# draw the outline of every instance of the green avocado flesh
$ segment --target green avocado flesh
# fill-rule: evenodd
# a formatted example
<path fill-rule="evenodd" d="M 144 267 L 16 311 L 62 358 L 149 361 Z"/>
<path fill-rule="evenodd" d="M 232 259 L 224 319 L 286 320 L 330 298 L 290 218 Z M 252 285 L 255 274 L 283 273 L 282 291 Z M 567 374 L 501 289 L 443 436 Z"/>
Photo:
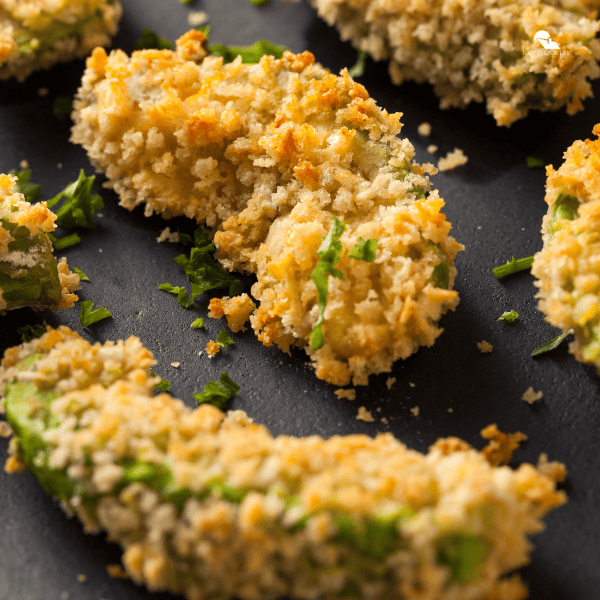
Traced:
<path fill-rule="evenodd" d="M 62 292 L 58 273 L 56 260 L 51 251 L 52 246 L 46 234 L 42 233 L 32 235 L 26 226 L 20 226 L 3 218 L 2 227 L 9 232 L 14 239 L 8 246 L 9 252 L 19 252 L 36 257 L 36 262 L 34 266 L 16 266 L 5 260 L 0 259 L 0 289 L 2 293 L 2 297 L 7 304 L 5 310 L 27 306 L 32 306 L 38 308 L 54 308 L 58 306 Z"/>

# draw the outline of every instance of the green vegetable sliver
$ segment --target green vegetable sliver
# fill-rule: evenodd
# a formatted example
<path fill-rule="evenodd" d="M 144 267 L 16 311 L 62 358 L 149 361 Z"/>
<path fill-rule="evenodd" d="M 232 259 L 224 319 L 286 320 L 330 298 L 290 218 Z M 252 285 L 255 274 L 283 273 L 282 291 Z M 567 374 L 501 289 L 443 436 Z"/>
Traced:
<path fill-rule="evenodd" d="M 505 264 L 492 269 L 494 275 L 498 280 L 508 275 L 521 271 L 530 269 L 533 263 L 534 256 L 530 256 L 525 258 L 517 259 L 513 258 Z"/>
<path fill-rule="evenodd" d="M 562 227 L 561 220 L 575 220 L 578 216 L 578 210 L 580 203 L 578 199 L 574 196 L 564 194 L 561 192 L 552 207 L 552 216 L 548 226 L 548 230 L 551 240 Z"/>
<path fill-rule="evenodd" d="M 489 543 L 480 536 L 472 534 L 462 533 L 455 533 L 444 537 L 438 541 L 437 558 L 437 562 L 448 566 L 450 570 L 450 581 L 456 583 L 468 583 L 476 579 L 481 566 L 485 561 L 489 553 Z"/>
<path fill-rule="evenodd" d="M 572 334 L 572 330 L 570 330 L 546 342 L 535 348 L 531 354 L 532 358 L 553 350 L 559 346 L 566 340 L 568 336 Z"/>

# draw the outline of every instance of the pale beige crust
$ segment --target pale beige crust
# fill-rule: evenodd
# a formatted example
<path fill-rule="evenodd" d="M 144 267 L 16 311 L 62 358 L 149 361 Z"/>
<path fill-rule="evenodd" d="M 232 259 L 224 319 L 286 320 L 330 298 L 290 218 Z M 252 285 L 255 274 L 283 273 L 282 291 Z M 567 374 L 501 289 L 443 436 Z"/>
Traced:
<path fill-rule="evenodd" d="M 528 535 L 542 530 L 541 516 L 565 502 L 565 493 L 556 491 L 554 481 L 527 463 L 516 469 L 491 466 L 484 456 L 456 438 L 438 440 L 427 455 L 410 450 L 389 434 L 298 438 L 285 435 L 274 437 L 240 410 L 225 414 L 206 403 L 193 410 L 167 394 L 153 395 L 158 378 L 148 376 L 153 359 L 137 338 L 92 345 L 63 326 L 32 342 L 7 350 L 0 371 L 0 390 L 10 381 L 34 382 L 40 389 L 60 391 L 51 409 L 61 424 L 43 435 L 50 446 L 48 466 L 63 470 L 100 498 L 93 512 L 87 509 L 85 498 L 74 496 L 64 507 L 79 516 L 88 531 L 103 529 L 124 548 L 123 562 L 130 577 L 152 589 L 183 593 L 188 600 L 235 597 L 250 600 L 287 595 L 301 599 L 337 599 L 349 581 L 360 587 L 350 598 L 424 600 L 520 600 L 526 596 L 526 587 L 510 572 L 530 561 Z M 346 514 L 359 521 L 409 506 L 413 515 L 397 524 L 406 545 L 373 565 L 337 539 L 336 514 Z M 122 462 L 133 459 L 170 466 L 177 486 L 201 493 L 210 482 L 220 478 L 231 488 L 245 491 L 239 504 L 213 493 L 186 501 L 181 511 L 140 482 L 121 486 Z M 475 578 L 467 583 L 450 583 L 448 568 L 439 562 L 436 549 L 440 540 L 459 533 L 486 539 L 489 551 Z M 32 353 L 45 353 L 33 368 L 17 368 L 17 364 Z M 8 467 L 12 472 L 20 469 L 20 459 L 13 442 Z M 296 498 L 294 506 L 286 506 L 285 498 Z M 293 528 L 305 516 L 306 524 Z"/>
<path fill-rule="evenodd" d="M 570 115 L 584 108 L 581 100 L 592 96 L 590 81 L 600 76 L 600 42 L 594 38 L 600 26 L 597 17 L 598 1 L 558 0 L 461 0 L 311 0 L 321 17 L 340 31 L 342 39 L 351 41 L 358 48 L 369 53 L 376 60 L 389 59 L 389 74 L 396 85 L 408 80 L 431 83 L 442 108 L 464 107 L 473 102 L 484 102 L 498 125 L 507 126 L 527 115 L 530 110 L 556 110 L 564 106 Z M 560 50 L 546 50 L 534 37 L 539 30 L 545 31 L 560 46 Z"/>
<path fill-rule="evenodd" d="M 370 374 L 389 371 L 395 359 L 408 357 L 422 345 L 431 345 L 442 331 L 436 324 L 443 313 L 457 305 L 457 294 L 452 288 L 456 271 L 452 263 L 461 246 L 449 235 L 450 225 L 441 212 L 443 202 L 425 174 L 435 172 L 434 166 L 413 164 L 414 146 L 396 137 L 401 127 L 398 115 L 387 115 L 345 71 L 338 77 L 323 69 L 309 52 L 296 55 L 286 52 L 280 61 L 265 55 L 257 65 L 242 65 L 239 59 L 224 66 L 220 57 L 206 56 L 204 35 L 193 30 L 178 40 L 176 52 L 153 50 L 134 52 L 130 59 L 120 50 L 108 55 L 100 48 L 90 57 L 75 106 L 72 140 L 85 146 L 93 165 L 105 173 L 127 209 L 144 203 L 145 214 L 184 215 L 215 229 L 214 240 L 220 262 L 228 269 L 255 273 L 258 279 L 251 292 L 260 305 L 251 318 L 252 326 L 265 345 L 276 344 L 286 352 L 293 343 L 305 347 L 315 366 L 317 376 L 338 385 L 366 385 Z M 324 315 L 324 347 L 313 352 L 307 342 L 318 318 L 317 289 L 311 278 L 321 242 L 331 228 L 334 214 L 347 226 L 340 240 L 343 250 L 337 267 L 344 279 L 329 277 L 327 306 Z M 348 257 L 349 252 L 361 237 L 378 241 L 374 264 Z M 447 263 L 447 289 L 433 283 L 434 268 Z"/>

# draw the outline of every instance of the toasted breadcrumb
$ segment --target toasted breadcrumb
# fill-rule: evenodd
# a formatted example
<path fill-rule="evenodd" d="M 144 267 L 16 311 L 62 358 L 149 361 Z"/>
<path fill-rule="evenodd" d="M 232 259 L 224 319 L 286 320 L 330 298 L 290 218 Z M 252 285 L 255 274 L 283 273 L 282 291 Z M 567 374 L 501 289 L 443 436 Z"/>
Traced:
<path fill-rule="evenodd" d="M 389 422 L 387 418 L 385 417 L 381 417 L 380 420 L 380 422 L 384 424 L 388 424 Z"/>
<path fill-rule="evenodd" d="M 219 344 L 213 340 L 209 340 L 205 350 L 208 355 L 210 358 L 214 358 L 221 350 L 221 348 Z"/>
<path fill-rule="evenodd" d="M 212 298 L 209 303 L 209 317 L 217 319 L 225 315 L 229 327 L 233 332 L 244 331 L 246 330 L 244 323 L 248 321 L 251 313 L 255 310 L 256 306 L 248 294 L 245 293 L 231 298 L 226 297 L 222 298 Z"/>
<path fill-rule="evenodd" d="M 432 129 L 431 125 L 427 122 L 422 122 L 418 127 L 418 134 L 424 137 L 427 137 L 431 135 Z"/>
<path fill-rule="evenodd" d="M 536 466 L 537 470 L 556 482 L 563 482 L 567 476 L 567 470 L 565 465 L 558 461 L 549 461 L 546 453 L 542 452 L 539 457 L 538 462 Z"/>
<path fill-rule="evenodd" d="M 521 399 L 531 405 L 535 402 L 539 400 L 543 397 L 543 393 L 541 391 L 535 392 L 531 385 L 523 394 Z"/>
<path fill-rule="evenodd" d="M 396 378 L 394 377 L 388 377 L 386 381 L 386 386 L 389 391 L 395 383 L 396 382 Z"/>
<path fill-rule="evenodd" d="M 0 421 L 0 437 L 2 437 L 6 438 L 11 436 L 12 434 L 12 429 L 8 423 L 8 422 L 4 421 Z"/>
<path fill-rule="evenodd" d="M 106 566 L 106 570 L 110 577 L 116 579 L 124 579 L 128 577 L 124 570 L 122 566 L 118 564 L 110 564 Z"/>
<path fill-rule="evenodd" d="M 78 574 L 77 578 L 80 583 L 84 583 L 85 582 L 87 578 L 85 574 Z"/>
<path fill-rule="evenodd" d="M 208 16 L 206 12 L 200 11 L 191 11 L 188 16 L 188 24 L 194 27 L 198 27 L 201 26 L 208 21 Z"/>
<path fill-rule="evenodd" d="M 46 87 L 41 87 L 43 88 L 39 88 L 37 91 L 38 96 L 43 97 L 47 96 L 49 93 L 49 89 Z"/>
<path fill-rule="evenodd" d="M 362 421 L 367 422 L 373 422 L 376 420 L 375 419 L 372 414 L 369 410 L 367 410 L 365 406 L 361 406 L 360 408 L 359 406 L 358 412 L 355 418 Z"/>
<path fill-rule="evenodd" d="M 178 232 L 171 232 L 170 228 L 168 226 L 162 230 L 160 234 L 156 239 L 157 243 L 161 243 L 165 241 L 172 242 L 179 242 L 180 238 Z"/>
<path fill-rule="evenodd" d="M 354 400 L 356 399 L 356 391 L 353 387 L 348 389 L 338 389 L 334 391 L 335 395 L 339 398 L 341 399 Z"/>
<path fill-rule="evenodd" d="M 433 144 L 432 144 L 427 147 L 427 152 L 431 154 L 433 154 L 438 151 L 438 146 Z"/>
<path fill-rule="evenodd" d="M 20 161 L 20 165 L 21 169 L 29 169 L 30 167 L 30 166 L 29 162 L 25 159 L 24 159 Z"/>
<path fill-rule="evenodd" d="M 412 382 L 409 382 L 409 386 L 412 388 L 414 388 L 416 384 Z"/>
<path fill-rule="evenodd" d="M 180 366 L 180 362 L 172 362 L 171 365 L 172 367 L 177 368 Z"/>
<path fill-rule="evenodd" d="M 483 341 L 477 343 L 478 350 L 482 353 L 491 353 L 493 350 L 493 345 L 484 340 L 481 340 Z"/>
<path fill-rule="evenodd" d="M 513 454 L 523 441 L 528 439 L 527 435 L 519 431 L 515 433 L 504 433 L 499 430 L 496 424 L 491 424 L 480 431 L 482 438 L 490 440 L 486 447 L 481 452 L 493 466 L 508 464 L 512 458 Z"/>
<path fill-rule="evenodd" d="M 447 171 L 452 170 L 465 164 L 468 162 L 468 158 L 461 149 L 455 147 L 454 151 L 448 153 L 445 157 L 441 157 L 438 162 L 438 167 L 439 171 Z"/>
<path fill-rule="evenodd" d="M 412 408 L 411 407 L 410 411 L 412 415 L 416 417 L 419 416 L 420 412 L 420 407 L 418 406 L 416 406 Z"/>

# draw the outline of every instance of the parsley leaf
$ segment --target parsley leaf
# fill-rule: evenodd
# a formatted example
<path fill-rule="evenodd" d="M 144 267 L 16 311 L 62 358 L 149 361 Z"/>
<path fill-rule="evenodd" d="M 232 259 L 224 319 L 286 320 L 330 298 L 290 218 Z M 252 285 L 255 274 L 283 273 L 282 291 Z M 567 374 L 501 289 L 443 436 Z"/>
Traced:
<path fill-rule="evenodd" d="M 193 322 L 191 323 L 191 327 L 195 329 L 200 329 L 204 327 L 204 319 L 202 318 L 198 318 Z"/>
<path fill-rule="evenodd" d="M 514 310 L 509 311 L 505 311 L 496 321 L 500 321 L 501 320 L 508 324 L 512 324 L 516 321 L 519 316 L 518 312 Z"/>
<path fill-rule="evenodd" d="M 517 260 L 513 257 L 511 261 L 509 261 L 505 264 L 494 268 L 493 271 L 494 276 L 498 279 L 511 274 L 524 270 L 530 269 L 534 260 L 534 256 L 522 258 Z"/>
<path fill-rule="evenodd" d="M 346 227 L 334 214 L 332 227 L 324 238 L 317 252 L 319 259 L 312 272 L 311 277 L 317 288 L 319 312 L 317 321 L 310 335 L 311 343 L 311 350 L 315 351 L 321 348 L 324 344 L 324 337 L 322 327 L 324 313 L 327 301 L 328 291 L 328 282 L 327 273 L 337 278 L 343 279 L 344 277 L 340 271 L 334 268 L 335 264 L 339 261 L 343 248 L 340 239 Z"/>
<path fill-rule="evenodd" d="M 33 183 L 28 183 L 32 173 L 30 169 L 26 169 L 19 171 L 14 169 L 9 172 L 9 174 L 17 177 L 17 181 L 14 183 L 13 188 L 15 192 L 23 194 L 26 201 L 31 203 L 41 195 L 41 186 Z"/>
<path fill-rule="evenodd" d="M 39 338 L 44 334 L 46 330 L 48 325 L 45 319 L 42 324 L 34 326 L 28 324 L 22 327 L 17 328 L 17 332 L 20 334 L 22 342 L 28 342 L 35 338 Z"/>
<path fill-rule="evenodd" d="M 219 345 L 224 348 L 235 344 L 234 340 L 229 336 L 224 328 L 222 328 L 218 335 L 216 340 Z"/>
<path fill-rule="evenodd" d="M 543 160 L 539 158 L 531 156 L 527 156 L 529 157 L 526 157 L 526 163 L 528 168 L 532 168 L 543 167 L 545 166 Z"/>
<path fill-rule="evenodd" d="M 140 40 L 134 45 L 134 50 L 149 49 L 163 49 L 172 50 L 174 47 L 174 43 L 166 38 L 159 36 L 148 28 L 143 28 L 141 34 Z"/>
<path fill-rule="evenodd" d="M 193 0 L 180 0 L 180 3 L 188 5 L 190 5 L 195 1 Z"/>
<path fill-rule="evenodd" d="M 157 384 L 155 385 L 155 389 L 158 390 L 168 391 L 171 385 L 171 382 L 167 380 L 161 378 L 161 381 Z M 160 377 L 154 371 L 149 371 L 152 376 Z"/>
<path fill-rule="evenodd" d="M 65 97 L 61 96 L 56 98 L 53 105 L 53 114 L 60 119 L 68 116 L 72 113 L 73 109 L 73 99 L 69 97 Z"/>
<path fill-rule="evenodd" d="M 72 246 L 79 244 L 82 240 L 76 232 L 70 235 L 57 238 L 55 234 L 49 231 L 48 236 L 51 241 L 55 250 L 59 251 Z"/>
<path fill-rule="evenodd" d="M 348 72 L 351 77 L 356 78 L 360 77 L 364 75 L 366 58 L 368 53 L 362 50 L 358 50 L 358 56 L 355 65 L 350 68 Z"/>
<path fill-rule="evenodd" d="M 91 190 L 93 184 L 95 180 L 95 176 L 86 177 L 84 170 L 82 169 L 78 178 L 75 182 L 70 183 L 64 190 L 51 199 L 47 201 L 47 205 L 50 209 L 64 197 L 64 201 L 61 207 L 56 212 L 57 217 L 56 224 L 61 227 L 66 228 L 78 226 L 81 227 L 94 228 L 95 224 L 93 219 L 93 215 L 104 207 L 104 203 L 99 194 L 92 195 Z"/>
<path fill-rule="evenodd" d="M 244 46 L 217 44 L 208 44 L 208 50 L 212 53 L 223 57 L 223 63 L 225 64 L 233 61 L 238 55 L 242 57 L 242 63 L 247 64 L 254 64 L 258 63 L 263 55 L 270 55 L 278 59 L 282 57 L 284 51 L 289 50 L 289 48 L 271 42 L 267 40 L 259 40 L 249 46 Z"/>
<path fill-rule="evenodd" d="M 86 282 L 90 282 L 90 280 L 88 276 L 80 269 L 76 267 L 72 267 L 73 271 L 79 276 L 80 280 Z"/>
<path fill-rule="evenodd" d="M 372 238 L 365 240 L 360 236 L 358 243 L 350 249 L 349 257 L 354 259 L 361 260 L 372 263 L 374 262 L 377 246 L 377 240 Z"/>
<path fill-rule="evenodd" d="M 257 6 L 261 6 L 267 3 L 270 0 L 250 0 L 253 5 Z"/>
<path fill-rule="evenodd" d="M 572 334 L 572 329 L 542 344 L 533 350 L 531 356 L 535 357 L 555 349 L 565 341 L 568 336 Z"/>
<path fill-rule="evenodd" d="M 82 327 L 88 327 L 97 322 L 103 320 L 112 316 L 109 310 L 103 307 L 98 308 L 97 310 L 93 310 L 94 303 L 90 300 L 86 300 L 81 303 L 80 316 L 80 320 Z"/>
<path fill-rule="evenodd" d="M 223 371 L 218 382 L 210 382 L 205 385 L 204 392 L 196 392 L 193 397 L 199 404 L 204 403 L 209 403 L 221 409 L 223 409 L 227 401 L 229 400 L 240 391 L 240 387 Z"/>
<path fill-rule="evenodd" d="M 186 288 L 182 287 L 175 287 L 171 284 L 167 282 L 159 285 L 158 288 L 160 290 L 165 291 L 176 296 L 177 302 L 182 306 L 187 309 L 196 309 L 195 305 L 193 304 L 193 300 L 188 297 Z"/>

